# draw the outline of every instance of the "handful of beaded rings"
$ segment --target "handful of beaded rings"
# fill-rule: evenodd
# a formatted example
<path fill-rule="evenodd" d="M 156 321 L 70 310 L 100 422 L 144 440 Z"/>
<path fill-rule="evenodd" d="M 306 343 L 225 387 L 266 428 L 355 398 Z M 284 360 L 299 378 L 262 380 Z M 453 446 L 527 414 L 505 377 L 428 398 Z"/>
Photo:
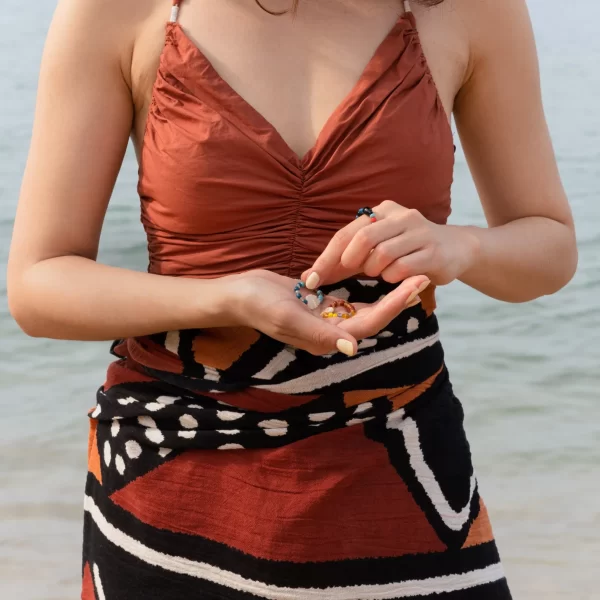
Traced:
<path fill-rule="evenodd" d="M 321 314 L 321 318 L 337 318 L 348 319 L 352 317 L 356 314 L 356 310 L 354 306 L 350 303 L 346 301 L 342 300 L 337 300 L 332 303 L 330 307 L 326 308 Z M 347 311 L 345 312 L 336 312 L 335 308 L 342 307 Z"/>

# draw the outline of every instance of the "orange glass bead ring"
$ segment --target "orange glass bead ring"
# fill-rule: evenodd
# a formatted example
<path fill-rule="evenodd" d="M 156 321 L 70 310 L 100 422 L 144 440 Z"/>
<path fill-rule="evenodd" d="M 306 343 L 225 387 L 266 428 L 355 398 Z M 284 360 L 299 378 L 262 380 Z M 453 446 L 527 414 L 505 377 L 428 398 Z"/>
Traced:
<path fill-rule="evenodd" d="M 352 317 L 356 314 L 356 308 L 350 303 L 346 301 L 342 300 L 336 300 L 327 308 L 321 313 L 321 318 L 337 318 L 348 319 Z M 335 309 L 339 307 L 343 307 L 347 312 L 337 312 Z"/>

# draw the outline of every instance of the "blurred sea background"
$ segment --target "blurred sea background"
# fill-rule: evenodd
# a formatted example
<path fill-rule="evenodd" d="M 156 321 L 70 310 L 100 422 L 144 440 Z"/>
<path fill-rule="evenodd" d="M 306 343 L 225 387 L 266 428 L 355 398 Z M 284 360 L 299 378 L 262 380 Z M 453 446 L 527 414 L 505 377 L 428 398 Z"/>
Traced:
<path fill-rule="evenodd" d="M 465 407 L 469 434 L 482 492 L 489 508 L 515 600 L 598 600 L 600 576 L 600 305 L 600 3 L 595 0 L 528 0 L 540 54 L 545 107 L 561 171 L 577 222 L 581 264 L 575 280 L 557 295 L 525 305 L 501 304 L 456 283 L 440 291 L 439 299 L 442 334 L 456 390 Z M 86 469 L 87 409 L 94 405 L 96 388 L 103 382 L 110 344 L 62 342 L 27 338 L 9 317 L 6 301 L 5 269 L 0 270 L 0 598 L 7 600 L 65 600 L 79 597 L 83 489 Z M 40 55 L 56 0 L 1 0 L 0 27 L 0 264 L 6 263 L 14 212 L 30 139 Z M 137 167 L 132 151 L 127 155 L 106 219 L 99 258 L 103 262 L 139 270 L 146 269 L 146 251 L 136 192 Z M 455 179 L 452 223 L 484 224 L 482 212 L 463 156 L 459 148 Z"/>

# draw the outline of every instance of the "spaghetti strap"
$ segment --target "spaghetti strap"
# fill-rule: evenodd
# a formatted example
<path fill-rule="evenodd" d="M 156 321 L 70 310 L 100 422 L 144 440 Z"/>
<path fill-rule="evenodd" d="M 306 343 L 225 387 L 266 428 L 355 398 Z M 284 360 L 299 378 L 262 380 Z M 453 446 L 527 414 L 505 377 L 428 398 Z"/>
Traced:
<path fill-rule="evenodd" d="M 179 14 L 180 8 L 180 7 L 182 0 L 173 0 L 173 3 L 171 11 L 170 22 L 173 23 L 177 22 Z"/>

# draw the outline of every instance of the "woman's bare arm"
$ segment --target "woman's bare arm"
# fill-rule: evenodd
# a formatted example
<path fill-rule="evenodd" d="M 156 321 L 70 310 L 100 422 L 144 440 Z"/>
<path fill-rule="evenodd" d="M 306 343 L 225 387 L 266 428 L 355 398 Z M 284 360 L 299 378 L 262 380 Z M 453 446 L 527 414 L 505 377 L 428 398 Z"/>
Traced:
<path fill-rule="evenodd" d="M 553 293 L 568 283 L 577 268 L 577 250 L 572 216 L 559 175 L 542 106 L 537 56 L 525 0 L 447 0 L 435 10 L 453 10 L 447 26 L 461 22 L 460 33 L 468 38 L 470 61 L 464 82 L 456 98 L 454 111 L 459 132 L 482 203 L 488 224 L 487 228 L 433 224 L 416 210 L 409 210 L 391 199 L 374 206 L 378 221 L 371 225 L 367 219 L 358 219 L 339 231 L 312 267 L 302 275 L 309 288 L 317 282 L 337 281 L 361 272 L 394 283 L 418 274 L 424 274 L 436 284 L 443 285 L 458 279 L 489 296 L 509 302 L 522 302 Z"/>
<path fill-rule="evenodd" d="M 31 336 L 81 340 L 109 340 L 169 330 L 242 325 L 253 327 L 278 340 L 318 355 L 338 350 L 350 355 L 356 352 L 357 340 L 349 333 L 309 312 L 294 296 L 292 279 L 262 270 L 210 280 L 167 277 L 101 265 L 95 262 L 104 216 L 125 151 L 133 120 L 132 94 L 128 82 L 134 33 L 141 17 L 136 11 L 147 12 L 155 2 L 168 10 L 167 0 L 61 0 L 51 27 L 43 58 L 32 142 L 18 208 L 9 262 L 8 291 L 10 310 L 22 329 Z M 400 312 L 420 280 L 415 278 L 413 288 L 409 285 L 396 300 L 397 305 L 375 311 L 375 324 L 381 329 L 390 319 L 389 310 Z"/>
<path fill-rule="evenodd" d="M 542 105 L 537 55 L 530 20 L 524 0 L 482 0 L 478 2 L 460 0 L 460 9 L 471 37 L 472 61 L 469 78 L 456 99 L 455 116 L 463 147 L 482 202 L 489 228 L 469 228 L 480 244 L 474 263 L 459 279 L 490 296 L 509 301 L 525 301 L 555 292 L 570 280 L 576 269 L 577 251 L 572 217 L 559 175 Z"/>
<path fill-rule="evenodd" d="M 134 13 L 117 0 L 62 0 L 59 4 L 48 37 L 43 57 L 33 135 L 16 218 L 9 263 L 8 278 L 9 303 L 13 315 L 23 329 L 32 336 L 89 340 L 102 340 L 193 326 L 226 324 L 223 283 L 170 278 L 105 266 L 95 262 L 104 215 L 126 148 L 133 118 L 131 91 L 126 80 L 127 59 L 133 39 Z"/>

